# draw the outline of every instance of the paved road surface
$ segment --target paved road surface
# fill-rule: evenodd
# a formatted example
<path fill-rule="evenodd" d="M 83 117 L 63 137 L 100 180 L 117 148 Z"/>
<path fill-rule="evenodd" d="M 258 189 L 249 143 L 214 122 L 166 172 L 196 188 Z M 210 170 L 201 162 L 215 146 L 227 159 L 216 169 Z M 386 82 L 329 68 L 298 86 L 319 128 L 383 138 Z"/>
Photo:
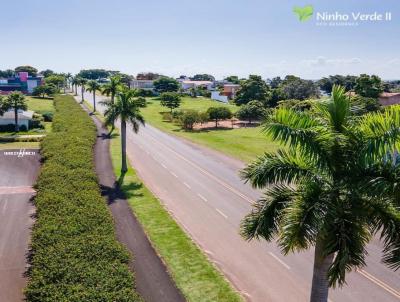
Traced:
<path fill-rule="evenodd" d="M 262 301 L 287 302 L 308 301 L 312 271 L 313 258 L 312 251 L 289 255 L 285 257 L 281 255 L 278 247 L 274 243 L 256 242 L 246 243 L 238 234 L 240 221 L 251 208 L 250 203 L 260 196 L 260 192 L 243 183 L 238 176 L 238 171 L 243 167 L 242 163 L 206 148 L 201 147 L 167 134 L 148 125 L 135 135 L 129 128 L 127 145 L 129 159 L 147 186 L 157 195 L 173 214 L 177 220 L 249 301 Z M 348 275 L 348 286 L 342 289 L 332 290 L 330 294 L 330 301 L 394 302 L 400 300 L 400 273 L 391 271 L 380 263 L 380 244 L 374 240 L 369 246 L 368 266 L 362 272 L 354 272 Z M 90 103 L 93 98 L 88 94 L 84 96 Z"/>
<path fill-rule="evenodd" d="M 25 150 L 31 152 L 35 152 L 35 155 L 24 155 L 22 158 L 17 155 L 5 155 L 5 152 L 19 152 L 19 150 L 0 150 L 0 301 L 15 302 L 23 301 L 23 290 L 26 284 L 24 273 L 26 269 L 26 256 L 30 235 L 30 229 L 33 223 L 32 215 L 34 212 L 34 206 L 30 203 L 30 199 L 33 195 L 34 191 L 31 186 L 35 181 L 40 166 L 38 150 Z"/>

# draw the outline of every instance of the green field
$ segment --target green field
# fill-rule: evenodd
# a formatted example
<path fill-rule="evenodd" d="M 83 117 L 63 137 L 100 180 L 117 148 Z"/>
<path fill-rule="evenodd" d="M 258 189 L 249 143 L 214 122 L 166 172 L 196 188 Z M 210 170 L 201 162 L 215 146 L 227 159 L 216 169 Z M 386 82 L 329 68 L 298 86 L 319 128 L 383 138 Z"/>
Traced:
<path fill-rule="evenodd" d="M 169 109 L 161 106 L 159 101 L 153 98 L 148 100 L 148 106 L 142 109 L 142 113 L 148 123 L 162 130 L 217 150 L 236 158 L 246 162 L 254 160 L 256 156 L 260 155 L 267 151 L 274 151 L 279 146 L 270 140 L 266 135 L 262 133 L 260 127 L 235 129 L 214 129 L 198 131 L 188 131 L 182 130 L 180 126 L 171 122 L 163 121 L 161 113 L 170 111 Z M 228 106 L 232 112 L 237 111 L 238 107 L 230 104 L 226 105 L 219 102 L 210 100 L 211 99 L 184 97 L 180 109 L 192 109 L 201 111 L 205 111 L 212 106 Z"/>
<path fill-rule="evenodd" d="M 26 100 L 27 100 L 28 110 L 31 110 L 36 112 L 37 113 L 42 114 L 48 112 L 54 112 L 53 100 L 49 99 L 43 99 L 39 98 L 27 97 Z"/>
<path fill-rule="evenodd" d="M 133 169 L 130 166 L 129 169 L 122 179 L 121 188 L 124 192 L 134 213 L 143 227 L 152 244 L 167 266 L 170 274 L 188 302 L 236 302 L 243 301 L 239 294 L 233 289 L 223 275 L 216 269 L 202 252 L 174 220 L 160 202 L 143 184 Z M 117 134 L 113 136 L 110 144 L 111 154 L 115 174 L 119 179 L 121 168 L 121 149 L 120 138 Z"/>
<path fill-rule="evenodd" d="M 9 149 L 38 149 L 40 146 L 40 142 L 0 142 L 0 150 Z"/>

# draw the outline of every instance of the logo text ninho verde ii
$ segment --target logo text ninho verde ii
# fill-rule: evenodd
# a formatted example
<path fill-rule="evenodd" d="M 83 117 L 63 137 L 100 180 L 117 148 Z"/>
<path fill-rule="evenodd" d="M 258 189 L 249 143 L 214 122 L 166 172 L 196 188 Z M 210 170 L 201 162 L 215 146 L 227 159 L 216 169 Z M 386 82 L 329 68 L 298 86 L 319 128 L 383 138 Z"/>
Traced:
<path fill-rule="evenodd" d="M 376 12 L 368 14 L 363 13 L 359 12 L 353 12 L 350 14 L 345 14 L 337 12 L 332 13 L 324 12 L 316 12 L 316 20 L 320 22 L 368 22 L 391 21 L 392 17 L 392 13 L 390 12 L 380 13 Z"/>

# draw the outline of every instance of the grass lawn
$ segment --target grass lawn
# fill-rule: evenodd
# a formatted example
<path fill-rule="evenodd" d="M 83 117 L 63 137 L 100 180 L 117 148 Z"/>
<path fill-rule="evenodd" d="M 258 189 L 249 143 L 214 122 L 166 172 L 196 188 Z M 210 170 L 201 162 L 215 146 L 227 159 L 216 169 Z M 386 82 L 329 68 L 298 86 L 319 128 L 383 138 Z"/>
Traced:
<path fill-rule="evenodd" d="M 0 142 L 0 150 L 9 149 L 25 149 L 39 149 L 40 147 L 40 142 Z"/>
<path fill-rule="evenodd" d="M 168 121 L 163 121 L 161 112 L 168 112 L 169 109 L 161 106 L 159 101 L 153 98 L 148 100 L 148 106 L 141 110 L 147 122 L 152 125 L 162 130 L 217 150 L 243 161 L 248 162 L 254 160 L 256 156 L 260 155 L 267 151 L 273 151 L 277 149 L 278 145 L 270 140 L 265 134 L 261 133 L 260 127 L 235 129 L 216 129 L 197 131 L 188 131 L 182 130 L 180 126 Z M 180 109 L 192 109 L 201 111 L 205 111 L 212 106 L 228 106 L 234 112 L 238 110 L 237 106 L 228 104 L 226 105 L 219 102 L 203 98 L 196 98 L 184 97 Z"/>
<path fill-rule="evenodd" d="M 37 113 L 42 114 L 46 112 L 54 112 L 53 100 L 51 99 L 45 99 L 29 97 L 26 97 L 27 104 L 28 106 L 28 110 L 31 110 L 36 112 Z"/>
<path fill-rule="evenodd" d="M 216 301 L 223 302 L 230 302 L 243 301 L 241 297 L 230 285 L 219 271 L 213 266 L 202 252 L 174 220 L 160 202 L 142 183 L 132 168 L 129 168 L 123 179 L 121 186 L 127 197 L 130 205 L 156 250 L 166 264 L 173 279 L 178 287 L 189 302 L 212 302 Z M 112 139 L 110 144 L 111 154 L 115 175 L 119 178 L 121 167 L 121 152 L 120 137 L 116 134 Z"/>

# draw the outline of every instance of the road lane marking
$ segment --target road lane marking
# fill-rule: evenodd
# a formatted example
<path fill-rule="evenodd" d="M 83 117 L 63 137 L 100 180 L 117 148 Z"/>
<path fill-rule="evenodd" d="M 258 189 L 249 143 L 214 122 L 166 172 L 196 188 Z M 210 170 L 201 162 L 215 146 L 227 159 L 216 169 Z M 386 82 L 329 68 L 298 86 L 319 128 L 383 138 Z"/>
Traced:
<path fill-rule="evenodd" d="M 287 269 L 290 270 L 290 266 L 288 265 L 277 256 L 272 252 L 269 252 L 270 255 L 282 265 Z"/>
<path fill-rule="evenodd" d="M 356 271 L 360 272 L 359 273 L 368 279 L 376 284 L 390 293 L 394 296 L 400 299 L 400 292 L 394 289 L 384 282 L 375 277 L 364 270 L 361 269 Z"/>
<path fill-rule="evenodd" d="M 229 217 L 223 213 L 223 212 L 216 208 L 216 211 L 222 216 L 226 219 Z"/>
<path fill-rule="evenodd" d="M 178 177 L 174 172 L 170 171 L 170 172 L 175 178 L 179 178 Z"/>
<path fill-rule="evenodd" d="M 197 195 L 204 201 L 207 202 L 208 201 L 205 197 L 198 193 Z"/>
<path fill-rule="evenodd" d="M 253 200 L 241 193 L 225 182 L 202 168 L 198 165 L 191 161 L 174 150 L 172 148 L 157 140 L 151 135 L 149 134 L 150 138 L 157 143 L 161 145 L 162 145 L 180 158 L 194 167 L 200 171 L 204 174 L 213 179 L 221 185 L 240 197 L 250 203 L 253 203 Z"/>
<path fill-rule="evenodd" d="M 163 164 L 161 162 L 161 166 L 166 169 L 168 168 Z"/>
<path fill-rule="evenodd" d="M 191 186 L 185 182 L 182 183 L 188 188 L 191 189 Z"/>

